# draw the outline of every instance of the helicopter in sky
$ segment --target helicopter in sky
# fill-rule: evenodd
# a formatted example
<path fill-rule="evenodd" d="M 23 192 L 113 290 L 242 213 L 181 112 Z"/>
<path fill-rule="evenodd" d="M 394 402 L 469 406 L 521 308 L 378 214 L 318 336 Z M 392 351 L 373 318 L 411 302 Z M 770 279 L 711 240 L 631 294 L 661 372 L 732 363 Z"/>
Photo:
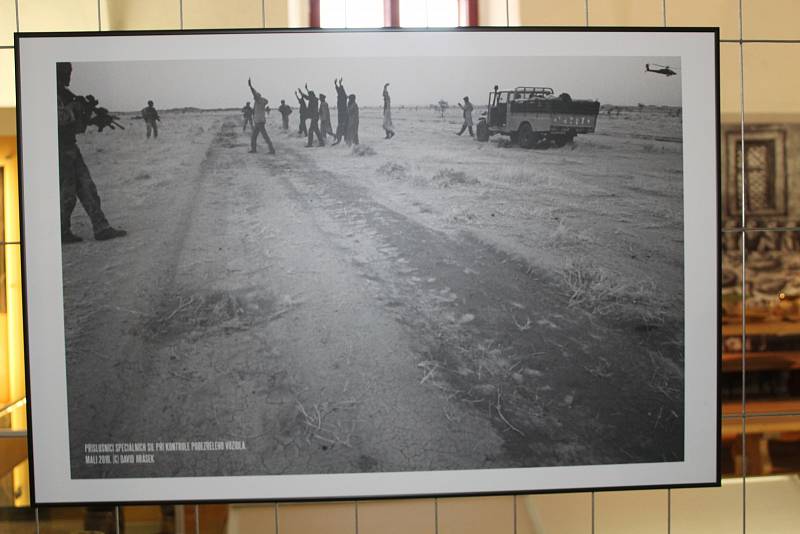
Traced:
<path fill-rule="evenodd" d="M 651 72 L 665 75 L 667 77 L 673 76 L 677 74 L 675 70 L 668 66 L 658 65 L 653 63 L 652 66 L 658 68 L 651 68 L 651 63 L 646 64 L 646 72 Z"/>

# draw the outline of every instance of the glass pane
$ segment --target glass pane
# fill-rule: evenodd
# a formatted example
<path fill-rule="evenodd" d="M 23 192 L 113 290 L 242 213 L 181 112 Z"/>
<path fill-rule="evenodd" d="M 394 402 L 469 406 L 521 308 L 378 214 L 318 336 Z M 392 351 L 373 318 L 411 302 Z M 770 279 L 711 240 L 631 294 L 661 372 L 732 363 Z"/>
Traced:
<path fill-rule="evenodd" d="M 744 101 L 745 121 L 750 122 L 758 122 L 786 120 L 787 116 L 791 116 L 800 113 L 800 76 L 795 75 L 800 61 L 800 44 L 770 43 L 744 43 Z"/>
<path fill-rule="evenodd" d="M 720 379 L 721 397 L 729 413 L 741 413 L 742 409 L 741 396 L 741 376 L 736 374 L 736 370 L 741 368 L 741 363 L 744 358 L 744 351 L 741 334 L 742 318 L 742 269 L 743 265 L 742 246 L 744 235 L 742 230 L 723 232 L 721 236 L 721 255 L 722 271 L 721 284 L 722 320 L 722 363 L 723 373 Z M 728 226 L 736 226 L 733 222 Z"/>
<path fill-rule="evenodd" d="M 519 3 L 517 17 L 514 12 L 510 13 L 511 25 L 534 26 L 548 26 L 553 25 L 562 26 L 582 26 L 586 24 L 585 5 L 584 0 L 564 0 L 557 2 L 549 0 L 527 0 Z"/>
<path fill-rule="evenodd" d="M 719 461 L 721 468 L 721 476 L 728 479 L 734 479 L 742 476 L 743 471 L 742 452 L 745 448 L 742 438 L 742 427 L 741 406 L 735 406 L 737 414 L 729 413 L 732 407 L 723 404 L 723 418 L 721 424 L 721 440 L 722 446 L 719 452 Z"/>
<path fill-rule="evenodd" d="M 722 145 L 723 177 L 723 217 L 727 223 L 741 224 L 743 208 L 747 226 L 753 228 L 800 227 L 800 206 L 796 206 L 793 195 L 800 183 L 799 173 L 790 163 L 797 144 L 796 137 L 800 132 L 800 124 L 765 122 L 760 124 L 749 123 L 745 125 L 744 139 L 742 139 L 741 126 L 737 124 L 724 124 Z"/>
<path fill-rule="evenodd" d="M 589 0 L 589 24 L 607 26 L 663 26 L 663 6 L 661 0 Z"/>
<path fill-rule="evenodd" d="M 133 533 L 174 533 L 180 531 L 179 527 L 181 523 L 182 519 L 179 514 L 184 507 L 171 505 L 164 505 L 162 506 L 128 506 L 120 507 L 120 523 L 121 527 L 120 532 Z M 237 531 L 231 530 L 230 533 L 233 534 Z M 267 534 L 268 530 L 262 530 Z"/>
<path fill-rule="evenodd" d="M 721 149 L 721 200 L 722 228 L 727 230 L 742 227 L 742 181 L 738 155 L 741 149 L 741 128 L 739 124 L 733 123 L 722 123 L 721 128 L 721 139 L 720 143 Z"/>
<path fill-rule="evenodd" d="M 191 505 L 175 506 L 173 511 L 161 509 L 161 517 L 165 524 L 172 522 L 177 526 L 176 532 L 197 533 L 204 534 L 226 534 L 226 526 L 230 518 L 228 504 L 207 504 L 203 505 Z"/>
<path fill-rule="evenodd" d="M 48 533 L 66 533 L 90 531 L 94 534 L 98 533 L 107 534 L 117 534 L 117 515 L 115 506 L 104 505 L 102 506 L 76 507 L 39 507 L 39 516 L 41 532 Z"/>
<path fill-rule="evenodd" d="M 667 532 L 668 516 L 667 491 L 663 490 L 648 491 L 600 492 L 595 494 L 595 533 L 600 534 L 615 534 L 627 532 L 642 534 Z"/>
<path fill-rule="evenodd" d="M 407 533 L 422 534 L 434 534 L 436 530 L 436 522 L 435 501 L 431 499 L 413 499 L 409 500 L 367 501 L 358 503 L 358 534 L 403 534 Z"/>
<path fill-rule="evenodd" d="M 309 27 L 310 21 L 310 3 L 305 1 L 292 1 L 287 3 L 286 0 L 270 0 L 270 4 L 282 3 L 281 9 L 286 9 L 287 27 L 298 28 L 305 28 Z M 267 15 L 276 10 L 268 8 Z M 277 27 L 275 24 L 273 27 Z M 268 25 L 270 24 L 268 20 Z"/>
<path fill-rule="evenodd" d="M 13 45 L 13 34 L 16 29 L 16 15 L 15 0 L 0 0 L 0 46 L 9 46 Z"/>
<path fill-rule="evenodd" d="M 199 514 L 200 529 L 199 530 L 200 534 L 226 534 L 226 527 L 229 516 L 229 505 L 225 504 L 204 504 L 197 507 Z M 194 526 L 195 506 L 183 506 L 184 515 L 191 514 L 193 520 L 185 522 L 186 526 L 191 525 L 191 529 L 187 527 L 187 532 L 194 532 Z"/>
<path fill-rule="evenodd" d="M 356 534 L 356 521 L 355 504 L 351 502 L 343 502 L 329 503 L 322 502 L 316 503 L 281 504 L 278 507 L 278 522 L 280 534 Z"/>
<path fill-rule="evenodd" d="M 20 432 L 26 430 L 26 424 L 27 404 L 24 396 L 17 400 L 2 403 L 0 411 L 0 429 L 10 431 Z M 7 328 L 7 320 L 4 314 L 0 314 L 0 327 Z M 0 362 L 6 364 L 7 362 L 0 356 Z M 2 334 L 3 341 L 5 341 L 5 333 Z M 16 386 L 18 390 L 20 386 Z M 24 390 L 21 394 L 24 395 Z"/>
<path fill-rule="evenodd" d="M 23 358 L 22 320 L 20 284 L 20 245 L 0 245 L 0 429 L 18 431 L 26 430 L 27 423 L 25 392 L 25 378 Z"/>
<path fill-rule="evenodd" d="M 520 496 L 517 499 L 517 534 L 527 534 L 551 533 L 558 534 L 588 534 L 592 532 L 592 526 L 591 493 L 576 493 L 572 494 L 551 494 Z"/>
<path fill-rule="evenodd" d="M 769 231 L 747 231 L 744 236 L 746 260 L 744 307 L 746 330 L 744 342 L 747 374 L 744 385 L 748 413 L 785 412 L 800 412 L 800 229 Z M 736 254 L 732 253 L 723 260 L 723 284 L 730 281 L 730 287 L 724 288 L 723 305 L 723 353 L 721 388 L 724 413 L 739 413 L 741 409 L 742 386 L 741 377 L 742 322 L 741 275 L 736 264 Z"/>
<path fill-rule="evenodd" d="M 228 511 L 228 516 L 226 530 L 226 534 L 247 534 L 255 532 L 266 534 L 275 534 L 276 530 L 276 509 L 274 504 L 270 503 L 263 504 L 230 504 Z"/>
<path fill-rule="evenodd" d="M 0 438 L 0 508 L 25 506 L 29 504 L 29 487 L 27 453 L 27 437 L 21 436 L 19 437 L 8 437 Z"/>
<path fill-rule="evenodd" d="M 692 534 L 696 533 L 711 534 L 734 534 L 742 532 L 742 496 L 741 479 L 723 480 L 722 487 L 712 488 L 688 489 L 676 489 L 671 491 L 671 534 Z"/>
<path fill-rule="evenodd" d="M 427 6 L 428 26 L 433 27 L 453 27 L 458 26 L 459 20 L 459 15 L 458 0 L 428 0 Z"/>
<path fill-rule="evenodd" d="M 739 0 L 704 0 L 699 2 L 695 0 L 667 0 L 666 5 L 667 22 L 668 26 L 691 26 L 720 27 L 720 39 L 739 39 Z"/>
<path fill-rule="evenodd" d="M 378 28 L 384 26 L 384 4 L 383 0 L 347 0 L 345 3 L 346 19 L 346 28 Z"/>
<path fill-rule="evenodd" d="M 400 26 L 408 28 L 414 27 L 419 28 L 423 28 L 428 25 L 428 13 L 426 9 L 427 4 L 427 0 L 400 0 Z"/>
<path fill-rule="evenodd" d="M 13 49 L 0 49 L 0 107 L 12 108 L 16 106 L 15 72 L 14 61 L 14 53 Z"/>
<path fill-rule="evenodd" d="M 222 28 L 262 28 L 262 0 L 229 0 L 222 2 L 215 0 L 183 0 L 184 28 L 189 29 L 209 28 L 213 29 Z"/>
<path fill-rule="evenodd" d="M 143 30 L 176 29 L 180 28 L 180 4 L 178 0 L 105 0 L 101 5 L 101 18 L 103 30 Z"/>
<path fill-rule="evenodd" d="M 25 32 L 44 31 L 84 31 L 98 30 L 98 5 L 96 0 L 20 0 L 19 5 L 20 30 Z"/>
<path fill-rule="evenodd" d="M 779 475 L 747 480 L 746 519 L 746 533 L 751 534 L 767 534 L 797 532 L 800 521 L 800 481 L 796 475 Z M 795 440 L 793 451 L 785 451 L 793 453 L 795 459 L 800 458 L 800 448 Z M 793 469 L 796 473 L 797 466 Z"/>
<path fill-rule="evenodd" d="M 733 478 L 740 477 L 746 472 L 748 478 L 772 475 L 800 473 L 800 416 L 796 411 L 792 414 L 780 415 L 748 416 L 743 427 L 743 418 L 723 417 L 722 428 L 722 446 L 720 457 L 723 477 Z"/>
<path fill-rule="evenodd" d="M 481 497 L 447 498 L 438 500 L 438 534 L 483 534 L 489 532 L 496 534 L 511 534 L 514 530 L 513 496 L 499 496 L 495 497 Z"/>
<path fill-rule="evenodd" d="M 2 203 L 3 220 L 0 224 L 2 228 L 0 235 L 5 242 L 19 242 L 19 222 L 18 183 L 16 148 L 16 137 L 0 137 L 0 150 L 4 156 L 0 160 L 0 174 L 3 178 L 2 190 L 4 199 Z"/>
<path fill-rule="evenodd" d="M 501 2 L 487 2 L 483 1 L 478 3 L 478 17 L 480 26 L 507 26 L 510 15 L 512 25 L 520 25 L 519 19 L 520 17 L 519 9 L 516 9 L 513 15 L 507 12 L 507 5 L 505 1 Z"/>
<path fill-rule="evenodd" d="M 743 31 L 745 39 L 800 39 L 800 27 L 797 23 L 800 18 L 800 3 L 796 0 L 770 0 L 766 2 L 762 0 L 743 0 Z"/>
<path fill-rule="evenodd" d="M 34 510 L 30 508 L 10 508 L 3 506 L 0 509 L 0 532 L 11 534 L 33 534 L 37 532 L 35 522 Z"/>
<path fill-rule="evenodd" d="M 320 26 L 324 28 L 342 28 L 346 27 L 346 19 L 345 0 L 320 0 Z"/>
<path fill-rule="evenodd" d="M 427 4 L 427 0 L 401 0 L 399 8 L 400 13 L 400 25 L 403 27 L 425 27 L 429 25 L 428 18 L 428 14 L 426 10 Z"/>
<path fill-rule="evenodd" d="M 305 3 L 300 5 L 291 5 L 285 0 L 264 0 L 265 8 L 266 27 L 271 28 L 285 28 L 290 26 L 289 19 L 290 9 L 309 9 Z M 308 25 L 307 21 L 304 26 Z"/>
<path fill-rule="evenodd" d="M 0 137 L 9 136 L 15 138 L 16 134 L 16 109 L 12 107 L 4 107 L 0 106 Z M 0 69 L 2 69 L 2 58 L 0 58 Z M 4 75 L 1 72 L 0 76 Z M 14 138 L 14 144 L 16 141 Z M 13 73 L 13 66 L 12 71 Z"/>
<path fill-rule="evenodd" d="M 8 365 L 9 377 L 8 402 L 13 403 L 25 398 L 25 382 L 23 357 L 24 351 L 22 309 L 21 278 L 20 245 L 7 245 L 2 248 L 4 264 L 3 269 L 4 278 L 2 289 L 5 300 L 3 304 L 4 314 L 2 314 L 5 327 L 3 334 Z M 26 405 L 17 403 L 9 414 L 8 427 L 14 430 L 23 430 L 27 428 Z"/>
<path fill-rule="evenodd" d="M 723 122 L 733 124 L 741 124 L 741 73 L 740 50 L 738 43 L 720 43 L 720 110 Z"/>
<path fill-rule="evenodd" d="M 320 0 L 320 27 L 356 28 L 360 27 L 375 28 L 384 27 L 384 9 L 383 0 Z M 401 17 L 403 16 L 401 7 Z"/>
<path fill-rule="evenodd" d="M 458 26 L 459 12 L 458 0 L 400 0 L 400 25 L 404 27 L 453 27 Z"/>

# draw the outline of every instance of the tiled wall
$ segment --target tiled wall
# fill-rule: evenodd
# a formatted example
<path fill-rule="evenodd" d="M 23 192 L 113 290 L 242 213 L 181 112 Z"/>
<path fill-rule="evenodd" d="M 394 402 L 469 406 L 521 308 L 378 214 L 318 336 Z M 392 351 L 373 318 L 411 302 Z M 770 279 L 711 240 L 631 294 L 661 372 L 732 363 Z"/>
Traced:
<path fill-rule="evenodd" d="M 800 524 L 800 482 L 794 474 L 781 477 L 750 477 L 744 475 L 727 479 L 721 488 L 562 494 L 531 496 L 292 504 L 228 505 L 169 507 L 128 507 L 92 512 L 113 531 L 118 520 L 127 532 L 160 532 L 161 521 L 173 521 L 187 532 L 354 533 L 602 533 L 696 532 L 709 533 L 797 532 Z M 721 102 L 725 131 L 746 131 L 775 123 L 800 123 L 800 0 L 507 0 L 482 0 L 479 17 L 484 25 L 583 25 L 719 26 L 721 30 Z M 308 17 L 305 2 L 268 0 L 23 0 L 0 0 L 0 107 L 14 107 L 12 33 L 18 25 L 22 31 L 57 30 L 215 28 L 303 26 Z M 771 408 L 760 403 L 757 411 L 744 394 L 740 404 L 726 406 L 724 426 L 735 441 L 743 426 L 777 436 L 784 429 L 800 428 L 800 411 L 791 408 Z M 85 528 L 85 508 L 52 508 L 38 510 L 41 532 L 72 532 Z M 0 532 L 38 532 L 33 509 L 0 511 Z M 800 230 L 800 228 L 754 228 L 747 212 L 725 231 L 734 239 L 752 238 L 752 232 L 773 233 Z M 738 352 L 732 355 L 746 371 L 750 356 L 746 334 Z M 0 115 L 0 133 L 13 128 L 7 115 Z M 747 454 L 754 450 L 742 441 L 743 452 L 737 461 L 747 463 Z M 796 143 L 791 143 L 786 157 L 796 161 Z M 6 207 L 14 202 L 15 191 L 6 191 Z M 748 318 L 745 313 L 741 330 L 748 332 Z M 8 142 L 1 148 L 13 151 L 13 143 Z M 0 160 L 9 169 L 13 159 Z M 745 273 L 745 265 L 739 262 L 736 268 Z M 789 194 L 800 193 L 799 183 Z M 6 261 L 18 262 L 18 253 Z"/>

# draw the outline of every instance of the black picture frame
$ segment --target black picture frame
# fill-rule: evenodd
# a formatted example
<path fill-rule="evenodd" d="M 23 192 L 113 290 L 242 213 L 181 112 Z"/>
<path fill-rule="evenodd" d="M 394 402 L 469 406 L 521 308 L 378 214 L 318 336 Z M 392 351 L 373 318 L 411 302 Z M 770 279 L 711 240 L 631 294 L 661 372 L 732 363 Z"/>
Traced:
<path fill-rule="evenodd" d="M 465 28 L 441 30 L 221 30 L 129 32 L 22 33 L 15 35 L 17 78 L 20 172 L 20 209 L 22 224 L 26 378 L 28 395 L 29 441 L 32 500 L 38 504 L 263 501 L 321 500 L 519 493 L 709 486 L 721 483 L 718 460 L 720 415 L 718 382 L 720 354 L 719 243 L 720 208 L 719 33 L 717 28 Z M 555 476 L 545 467 L 369 473 L 231 476 L 103 478 L 71 479 L 64 449 L 54 445 L 53 436 L 69 432 L 65 414 L 66 378 L 59 376 L 42 379 L 59 346 L 63 360 L 64 343 L 49 341 L 42 347 L 43 331 L 56 324 L 38 315 L 43 306 L 64 305 L 59 294 L 41 284 L 59 275 L 61 247 L 54 231 L 45 229 L 37 214 L 58 195 L 57 188 L 42 189 L 44 168 L 58 166 L 53 135 L 55 115 L 36 112 L 37 87 L 46 94 L 52 94 L 56 62 L 140 61 L 154 57 L 137 49 L 136 42 L 161 50 L 160 62 L 196 59 L 186 47 L 177 52 L 164 45 L 172 39 L 206 41 L 209 51 L 225 40 L 274 45 L 270 41 L 331 39 L 336 42 L 326 52 L 353 51 L 345 40 L 357 37 L 398 49 L 400 36 L 407 40 L 431 38 L 491 40 L 530 39 L 532 44 L 546 42 L 581 44 L 587 57 L 616 46 L 620 56 L 629 53 L 622 43 L 650 43 L 664 55 L 681 58 L 684 185 L 684 238 L 698 251 L 715 246 L 686 272 L 704 275 L 685 280 L 684 294 L 704 296 L 687 310 L 684 326 L 696 330 L 698 338 L 687 341 L 685 406 L 703 414 L 684 425 L 684 460 L 676 462 L 598 465 L 577 464 L 555 468 Z M 126 52 L 110 59 L 109 50 L 126 42 Z M 696 191 L 686 175 L 704 180 L 702 191 Z M 432 51 L 415 42 L 409 49 L 423 55 Z M 698 231 L 697 221 L 709 224 L 707 231 Z M 686 254 L 684 260 L 695 262 L 695 255 Z M 253 488 L 242 491 L 242 480 Z M 687 135 L 699 135 L 687 144 Z"/>

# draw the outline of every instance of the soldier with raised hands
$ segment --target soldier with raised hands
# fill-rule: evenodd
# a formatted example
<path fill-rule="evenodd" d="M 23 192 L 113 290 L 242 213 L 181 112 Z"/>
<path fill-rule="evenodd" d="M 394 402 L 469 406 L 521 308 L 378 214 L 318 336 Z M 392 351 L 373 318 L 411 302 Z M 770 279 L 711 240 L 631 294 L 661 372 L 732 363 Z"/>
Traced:
<path fill-rule="evenodd" d="M 268 100 L 261 95 L 253 86 L 250 78 L 248 78 L 248 86 L 252 93 L 254 99 L 253 112 L 253 120 L 254 124 L 251 135 L 251 146 L 250 153 L 257 153 L 257 143 L 258 135 L 261 134 L 268 145 L 270 154 L 276 154 L 270 138 L 265 129 L 266 119 L 266 113 Z"/>
<path fill-rule="evenodd" d="M 308 85 L 305 83 L 305 88 L 308 93 L 303 93 L 301 89 L 296 89 L 303 100 L 307 100 L 306 111 L 306 116 L 309 120 L 308 131 L 308 135 L 306 147 L 312 147 L 314 134 L 316 134 L 319 146 L 324 146 L 325 143 L 320 133 L 319 126 L 319 100 L 313 91 L 308 89 Z"/>

